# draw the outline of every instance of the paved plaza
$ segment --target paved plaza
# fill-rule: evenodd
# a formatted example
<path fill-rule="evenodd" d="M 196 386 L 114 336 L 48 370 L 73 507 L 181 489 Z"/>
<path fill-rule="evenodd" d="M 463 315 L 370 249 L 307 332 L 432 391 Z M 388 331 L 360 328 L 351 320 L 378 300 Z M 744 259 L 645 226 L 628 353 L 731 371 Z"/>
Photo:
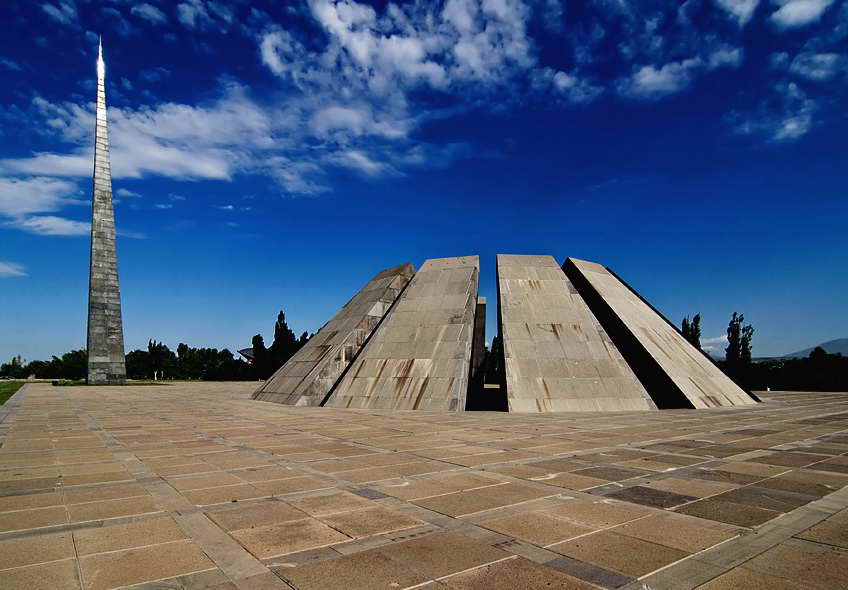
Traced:
<path fill-rule="evenodd" d="M 0 412 L 0 588 L 109 590 L 113 588 L 357 590 L 361 589 L 500 590 L 530 588 L 769 589 L 848 588 L 848 483 L 848 393 L 764 393 L 765 403 L 750 407 L 650 412 L 516 414 L 382 411 L 295 407 L 249 400 L 257 383 L 181 383 L 168 386 L 78 387 L 27 384 Z"/>

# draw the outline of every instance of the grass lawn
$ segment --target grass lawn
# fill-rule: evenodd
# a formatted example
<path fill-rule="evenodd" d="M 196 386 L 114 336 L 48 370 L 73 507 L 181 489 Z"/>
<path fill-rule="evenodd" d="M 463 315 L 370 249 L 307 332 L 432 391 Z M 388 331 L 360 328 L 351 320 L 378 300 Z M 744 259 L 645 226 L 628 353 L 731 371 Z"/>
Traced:
<path fill-rule="evenodd" d="M 5 402 L 26 383 L 22 381 L 0 381 L 0 405 L 5 404 Z"/>

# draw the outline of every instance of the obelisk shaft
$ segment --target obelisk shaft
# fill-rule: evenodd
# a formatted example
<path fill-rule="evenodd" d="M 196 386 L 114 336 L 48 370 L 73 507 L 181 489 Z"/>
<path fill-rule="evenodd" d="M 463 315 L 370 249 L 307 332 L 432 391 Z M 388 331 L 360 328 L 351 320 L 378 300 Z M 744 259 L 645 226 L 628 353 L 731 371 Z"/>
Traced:
<path fill-rule="evenodd" d="M 105 68 L 100 47 L 97 64 L 98 76 L 96 111 L 96 127 L 93 184 L 89 294 L 88 314 L 87 351 L 88 356 L 87 379 L 89 384 L 121 384 L 126 382 L 126 376 L 120 293 L 117 268 L 116 237 L 112 192 L 105 92 Z"/>

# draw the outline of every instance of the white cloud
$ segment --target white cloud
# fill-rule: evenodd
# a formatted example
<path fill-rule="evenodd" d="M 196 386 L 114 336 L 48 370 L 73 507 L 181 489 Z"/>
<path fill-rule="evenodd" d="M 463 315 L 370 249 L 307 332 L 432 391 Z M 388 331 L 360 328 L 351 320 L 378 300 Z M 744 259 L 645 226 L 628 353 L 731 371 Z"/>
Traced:
<path fill-rule="evenodd" d="M 378 177 L 387 174 L 398 174 L 390 165 L 376 161 L 367 154 L 357 150 L 346 150 L 333 155 L 330 160 L 339 165 L 358 172 L 368 177 Z"/>
<path fill-rule="evenodd" d="M 90 231 L 90 224 L 61 217 L 55 216 L 33 216 L 6 223 L 6 225 L 40 235 L 59 236 L 77 236 L 88 235 Z"/>
<path fill-rule="evenodd" d="M 134 192 L 124 188 L 120 188 L 115 191 L 115 195 L 119 197 L 123 197 L 138 198 L 142 197 L 142 195 L 136 192 Z"/>
<path fill-rule="evenodd" d="M 235 209 L 236 208 L 232 205 L 231 204 L 227 205 L 215 206 L 215 208 L 226 211 L 231 211 Z"/>
<path fill-rule="evenodd" d="M 744 53 L 741 48 L 733 47 L 726 45 L 722 45 L 717 47 L 709 54 L 707 62 L 708 69 L 715 69 L 721 67 L 739 67 L 743 61 Z"/>
<path fill-rule="evenodd" d="M 631 76 L 618 82 L 618 92 L 625 97 L 643 100 L 655 100 L 686 90 L 698 74 L 724 67 L 740 67 L 744 56 L 742 49 L 725 44 L 716 44 L 712 41 L 704 50 L 703 57 L 698 56 L 675 62 L 670 62 L 658 67 L 654 65 L 636 66 Z"/>
<path fill-rule="evenodd" d="M 791 142 L 798 139 L 811 130 L 814 124 L 814 116 L 819 106 L 795 83 L 780 82 L 774 86 L 772 94 L 760 103 L 754 112 L 744 114 L 736 112 L 730 114 L 727 119 L 733 126 L 736 133 L 744 135 L 760 135 L 775 143 Z"/>
<path fill-rule="evenodd" d="M 677 62 L 668 63 L 658 68 L 652 64 L 636 68 L 631 77 L 623 81 L 619 87 L 619 92 L 628 97 L 640 99 L 652 99 L 659 98 L 682 91 L 688 87 L 692 80 L 694 71 L 702 67 L 702 61 L 697 58 L 692 58 Z"/>
<path fill-rule="evenodd" d="M 227 29 L 233 18 L 232 10 L 224 3 L 211 0 L 186 0 L 176 6 L 177 19 L 190 30 L 210 30 L 217 29 L 222 31 Z"/>
<path fill-rule="evenodd" d="M 17 263 L 5 261 L 0 261 L 0 278 L 13 277 L 19 277 L 28 276 L 23 266 Z"/>
<path fill-rule="evenodd" d="M 770 19 L 778 29 L 785 30 L 805 26 L 819 20 L 823 13 L 832 5 L 834 0 L 775 0 L 775 4 L 781 4 L 780 8 L 771 15 Z"/>
<path fill-rule="evenodd" d="M 836 53 L 800 53 L 792 61 L 789 67 L 790 72 L 799 76 L 818 82 L 827 81 L 833 78 L 838 74 L 846 71 L 846 58 Z"/>
<path fill-rule="evenodd" d="M 285 72 L 284 58 L 292 53 L 294 47 L 296 47 L 296 43 L 287 31 L 277 30 L 264 34 L 260 39 L 259 48 L 262 61 L 274 74 L 281 75 Z"/>
<path fill-rule="evenodd" d="M 131 13 L 153 24 L 163 24 L 168 21 L 167 16 L 158 8 L 150 4 L 143 3 L 134 6 L 131 10 Z"/>
<path fill-rule="evenodd" d="M 9 70 L 14 71 L 21 71 L 22 69 L 20 65 L 14 61 L 10 59 L 4 58 L 0 58 L 0 66 Z"/>
<path fill-rule="evenodd" d="M 587 104 L 592 102 L 600 96 L 604 90 L 603 86 L 592 83 L 588 79 L 580 77 L 576 72 L 569 73 L 545 67 L 533 70 L 530 75 L 531 87 L 538 92 L 549 92 L 561 102 L 569 104 Z"/>
<path fill-rule="evenodd" d="M 248 99 L 240 86 L 228 85 L 220 99 L 208 106 L 191 106 L 165 102 L 157 106 L 109 110 L 112 171 L 114 178 L 139 178 L 147 174 L 155 174 L 180 179 L 210 179 L 229 180 L 236 170 L 251 165 L 251 149 L 261 149 L 274 147 L 269 114 Z M 70 103 L 54 104 L 36 98 L 33 108 L 46 119 L 47 128 L 65 141 L 77 144 L 78 148 L 70 154 L 36 153 L 32 157 L 0 160 L 0 170 L 17 174 L 88 177 L 92 174 L 93 111 Z"/>
<path fill-rule="evenodd" d="M 70 181 L 44 177 L 26 178 L 0 177 L 0 216 L 19 218 L 35 213 L 50 212 L 55 211 L 68 204 L 77 204 L 81 202 L 74 198 L 78 193 L 77 185 Z"/>
<path fill-rule="evenodd" d="M 154 208 L 161 210 L 167 210 L 173 208 L 174 204 L 164 204 L 158 203 L 154 205 Z"/>
<path fill-rule="evenodd" d="M 789 64 L 789 56 L 787 52 L 776 52 L 769 55 L 769 68 L 773 70 L 777 70 L 779 71 L 786 70 Z"/>
<path fill-rule="evenodd" d="M 701 339 L 700 343 L 703 350 L 712 356 L 718 357 L 720 358 L 725 356 L 725 349 L 728 343 L 726 335 L 721 336 Z"/>
<path fill-rule="evenodd" d="M 45 3 L 41 5 L 42 10 L 49 16 L 56 21 L 62 24 L 72 26 L 76 26 L 77 12 L 76 7 L 72 0 L 65 0 L 57 3 L 58 4 Z"/>
<path fill-rule="evenodd" d="M 11 227 L 42 235 L 84 235 L 88 230 L 88 224 L 50 215 L 36 215 L 57 211 L 65 206 L 82 204 L 86 202 L 78 199 L 79 191 L 75 182 L 53 178 L 38 177 L 26 178 L 0 177 L 0 218 L 5 218 L 0 225 Z"/>
<path fill-rule="evenodd" d="M 760 0 L 716 0 L 717 4 L 735 18 L 738 22 L 740 26 L 744 26 L 751 18 Z"/>
<path fill-rule="evenodd" d="M 180 22 L 191 29 L 198 28 L 202 28 L 204 25 L 213 22 L 202 0 L 188 0 L 188 1 L 177 5 L 177 17 Z"/>

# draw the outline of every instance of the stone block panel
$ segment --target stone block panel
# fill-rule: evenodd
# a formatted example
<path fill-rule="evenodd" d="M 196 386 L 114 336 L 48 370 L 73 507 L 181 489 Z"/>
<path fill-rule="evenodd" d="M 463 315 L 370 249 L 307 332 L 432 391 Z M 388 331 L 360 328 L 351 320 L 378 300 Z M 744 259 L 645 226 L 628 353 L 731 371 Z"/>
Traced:
<path fill-rule="evenodd" d="M 499 328 L 503 339 L 506 388 L 509 410 L 519 412 L 652 410 L 656 406 L 613 342 L 591 312 L 586 303 L 551 256 L 497 255 L 499 310 Z"/>
<path fill-rule="evenodd" d="M 408 263 L 380 271 L 326 324 L 288 361 L 261 386 L 254 395 L 254 399 L 301 406 L 317 406 L 321 404 L 344 371 L 359 352 L 361 348 L 414 275 L 414 267 Z"/>
<path fill-rule="evenodd" d="M 411 282 L 389 314 L 342 378 L 325 405 L 333 407 L 452 410 L 464 410 L 469 381 L 469 370 L 478 285 L 479 260 L 477 256 L 427 260 Z"/>
<path fill-rule="evenodd" d="M 570 258 L 563 265 L 564 272 L 620 349 L 629 364 L 660 408 L 701 408 L 750 405 L 757 402 L 729 378 L 703 353 L 690 344 L 671 323 L 610 270 L 597 263 Z"/>

